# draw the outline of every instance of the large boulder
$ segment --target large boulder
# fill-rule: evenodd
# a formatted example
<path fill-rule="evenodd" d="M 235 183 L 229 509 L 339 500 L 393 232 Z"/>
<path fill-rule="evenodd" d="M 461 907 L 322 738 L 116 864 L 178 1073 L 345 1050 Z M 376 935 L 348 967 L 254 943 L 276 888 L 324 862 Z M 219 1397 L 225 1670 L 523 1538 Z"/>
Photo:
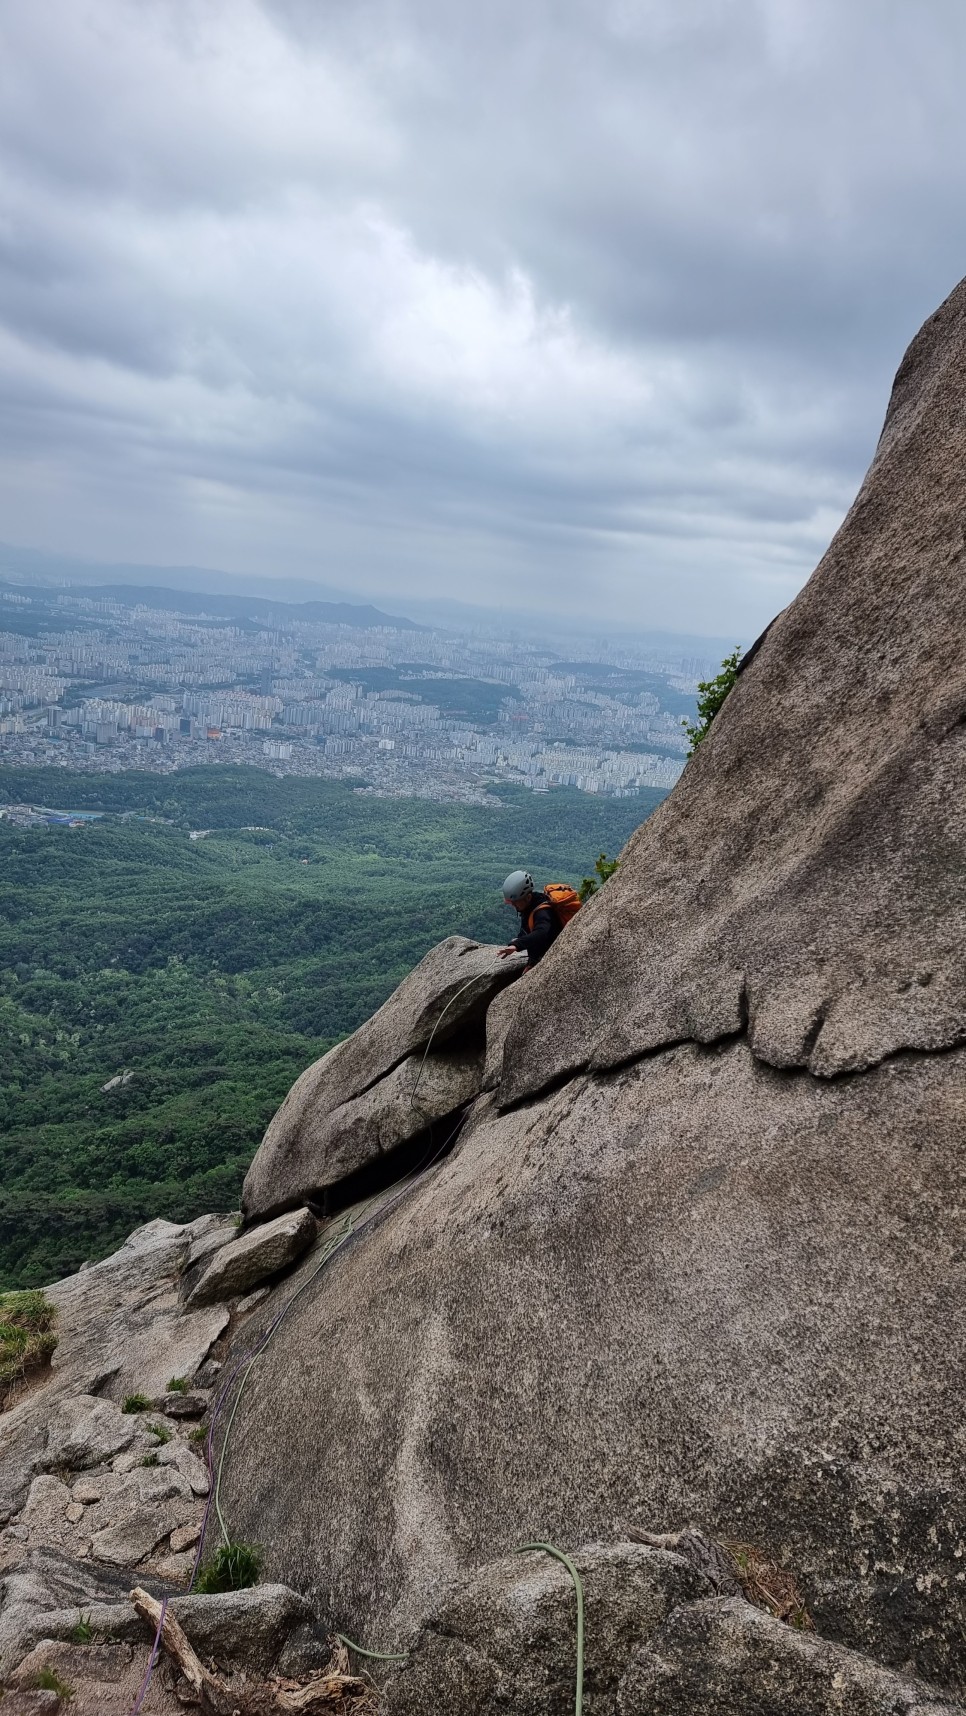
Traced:
<path fill-rule="evenodd" d="M 579 1544 L 623 1521 L 667 1529 L 686 1521 L 750 1542 L 796 1570 L 817 1623 L 836 1640 L 947 1687 L 966 1687 L 966 1515 L 962 1487 L 966 1357 L 962 1231 L 966 1040 L 966 652 L 966 284 L 915 341 L 900 371 L 881 444 L 857 502 L 810 584 L 771 630 L 672 796 L 631 842 L 621 867 L 505 1006 L 508 1031 L 499 1088 L 478 1098 L 453 1154 L 353 1238 L 300 1294 L 252 1372 L 226 1450 L 220 1498 L 234 1535 L 264 1543 L 273 1574 L 291 1571 L 352 1635 L 383 1649 L 400 1645 L 453 1579 L 530 1537 Z"/>
<path fill-rule="evenodd" d="M 576 1678 L 576 1595 L 570 1573 L 544 1552 L 530 1552 L 486 1565 L 450 1595 L 421 1628 L 407 1662 L 386 1687 L 385 1716 L 418 1716 L 433 1710 L 454 1716 L 549 1716 L 573 1710 Z M 641 1641 L 655 1632 L 674 1607 L 711 1594 L 709 1583 L 681 1557 L 630 1543 L 586 1546 L 573 1557 L 581 1581 L 585 1616 L 584 1698 L 590 1716 L 615 1716 L 619 1679 Z"/>
<path fill-rule="evenodd" d="M 500 959 L 497 950 L 454 935 L 432 949 L 369 1021 L 302 1073 L 271 1122 L 247 1175 L 243 1190 L 243 1209 L 248 1221 L 258 1221 L 314 1198 L 367 1163 L 373 1154 L 388 1151 L 469 1100 L 480 1089 L 486 1011 L 490 1000 L 520 972 L 522 958 Z M 458 1052 L 451 1056 L 422 1056 L 448 1045 Z M 418 1101 L 412 1100 L 418 1074 Z"/>
<path fill-rule="evenodd" d="M 930 1688 L 857 1653 L 787 1625 L 738 1598 L 708 1600 L 675 1609 L 660 1630 L 639 1648 L 636 1660 L 622 1678 L 617 1701 L 618 1716 L 964 1716 L 964 1707 L 936 1696 Z"/>

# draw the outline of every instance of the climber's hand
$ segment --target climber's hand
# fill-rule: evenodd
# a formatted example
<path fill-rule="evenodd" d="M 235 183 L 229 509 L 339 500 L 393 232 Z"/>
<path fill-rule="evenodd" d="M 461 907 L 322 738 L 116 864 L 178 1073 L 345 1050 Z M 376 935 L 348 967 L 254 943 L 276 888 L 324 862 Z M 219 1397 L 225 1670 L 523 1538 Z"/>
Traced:
<path fill-rule="evenodd" d="M 517 954 L 520 950 L 512 943 L 503 947 L 498 950 L 498 957 L 502 959 L 507 957 L 513 954 Z"/>

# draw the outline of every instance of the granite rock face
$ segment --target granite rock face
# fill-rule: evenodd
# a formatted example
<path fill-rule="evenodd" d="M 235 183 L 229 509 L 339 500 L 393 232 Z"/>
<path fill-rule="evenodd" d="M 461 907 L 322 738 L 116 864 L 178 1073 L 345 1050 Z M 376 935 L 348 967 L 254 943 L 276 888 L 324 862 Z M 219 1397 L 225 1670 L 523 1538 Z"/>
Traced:
<path fill-rule="evenodd" d="M 966 1254 L 962 1243 L 966 1110 L 966 651 L 966 283 L 919 335 L 901 366 L 880 447 L 857 501 L 809 585 L 774 625 L 673 794 L 631 841 L 618 872 L 496 1013 L 487 1081 L 451 1156 L 359 1232 L 293 1306 L 252 1376 L 225 1460 L 223 1499 L 236 1535 L 264 1543 L 274 1575 L 296 1567 L 305 1592 L 392 1649 L 463 1573 L 529 1539 L 589 1542 L 620 1519 L 663 1531 L 683 1522 L 754 1543 L 797 1572 L 818 1624 L 835 1640 L 948 1688 L 966 1689 L 964 1446 Z M 256 1161 L 246 1209 L 267 1213 L 311 1156 L 311 1127 L 418 1050 L 404 986 L 372 1024 L 298 1081 Z"/>
<path fill-rule="evenodd" d="M 874 461 L 851 510 L 809 583 L 772 627 L 674 791 L 630 840 L 617 873 L 581 913 L 523 986 L 517 1030 L 508 1041 L 499 1100 L 511 1105 L 581 1068 L 605 1070 L 679 1040 L 710 1042 L 745 1030 L 755 1057 L 777 1068 L 805 1068 L 821 1078 L 868 1068 L 902 1049 L 936 1051 L 966 1039 L 966 897 L 962 884 L 966 803 L 961 787 L 966 763 L 966 426 L 960 405 L 966 381 L 966 281 L 927 322 L 902 360 Z"/>
<path fill-rule="evenodd" d="M 387 1150 L 403 1138 L 391 1138 L 403 1115 L 415 1071 L 402 1066 L 409 1058 L 449 1046 L 462 1052 L 451 1062 L 443 1056 L 423 1069 L 418 1092 L 422 1128 L 467 1100 L 480 1088 L 485 1013 L 490 1000 L 519 973 L 523 958 L 500 959 L 495 949 L 455 935 L 433 948 L 371 1019 L 302 1074 L 272 1121 L 245 1179 L 242 1208 L 248 1221 L 259 1221 L 312 1198 L 370 1160 L 373 1150 Z M 398 1069 L 400 1078 L 380 1093 L 377 1087 Z M 409 1120 L 419 1120 L 420 1112 L 410 1111 Z"/>

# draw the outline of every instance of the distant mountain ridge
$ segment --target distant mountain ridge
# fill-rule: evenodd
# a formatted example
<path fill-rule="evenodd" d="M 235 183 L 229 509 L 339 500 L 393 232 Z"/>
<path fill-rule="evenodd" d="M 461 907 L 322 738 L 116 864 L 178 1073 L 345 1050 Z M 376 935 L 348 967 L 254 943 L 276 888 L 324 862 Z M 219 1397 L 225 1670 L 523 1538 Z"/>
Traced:
<path fill-rule="evenodd" d="M 366 629 L 377 627 L 426 632 L 432 629 L 401 616 L 388 614 L 369 604 L 359 605 L 318 600 L 296 603 L 262 597 L 239 596 L 209 592 L 192 592 L 140 585 L 108 585 L 82 586 L 84 596 L 150 607 L 161 611 L 244 619 L 256 616 L 270 618 L 274 614 L 284 615 L 288 619 L 299 618 Z"/>

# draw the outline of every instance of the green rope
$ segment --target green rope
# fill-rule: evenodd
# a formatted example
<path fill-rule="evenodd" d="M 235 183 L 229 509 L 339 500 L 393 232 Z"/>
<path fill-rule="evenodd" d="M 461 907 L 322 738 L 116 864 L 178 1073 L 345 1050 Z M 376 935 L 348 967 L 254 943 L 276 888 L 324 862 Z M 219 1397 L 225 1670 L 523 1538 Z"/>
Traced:
<path fill-rule="evenodd" d="M 431 1049 L 434 1038 L 443 1018 L 453 1004 L 470 988 L 478 981 L 478 977 L 474 977 L 461 987 L 451 998 L 442 1009 L 433 1027 L 428 1041 L 420 1062 L 410 1099 L 411 1110 L 415 1105 L 415 1100 L 427 1058 Z"/>
<path fill-rule="evenodd" d="M 521 1554 L 533 1551 L 541 1551 L 555 1558 L 565 1566 L 574 1584 L 577 1608 L 576 1627 L 576 1683 L 575 1716 L 581 1716 L 583 1703 L 584 1657 L 584 1609 L 583 1588 L 580 1576 L 574 1562 L 562 1551 L 550 1543 L 536 1542 L 520 1546 L 514 1553 Z"/>
<path fill-rule="evenodd" d="M 335 1634 L 336 1639 L 356 1654 L 362 1657 L 374 1660 L 399 1662 L 408 1660 L 408 1653 L 399 1654 L 378 1652 L 363 1648 L 343 1634 Z"/>
<path fill-rule="evenodd" d="M 214 1502 L 216 1515 L 226 1547 L 231 1541 L 221 1508 L 221 1484 L 230 1436 L 241 1399 L 253 1367 L 266 1349 L 277 1328 L 299 1298 L 314 1281 L 333 1255 L 352 1235 L 356 1223 L 350 1215 L 340 1231 L 326 1242 L 317 1266 L 287 1302 L 270 1333 L 269 1338 L 253 1355 L 242 1374 L 225 1431 L 217 1467 Z M 365 1215 L 381 1194 L 377 1194 L 357 1211 L 357 1219 Z"/>

